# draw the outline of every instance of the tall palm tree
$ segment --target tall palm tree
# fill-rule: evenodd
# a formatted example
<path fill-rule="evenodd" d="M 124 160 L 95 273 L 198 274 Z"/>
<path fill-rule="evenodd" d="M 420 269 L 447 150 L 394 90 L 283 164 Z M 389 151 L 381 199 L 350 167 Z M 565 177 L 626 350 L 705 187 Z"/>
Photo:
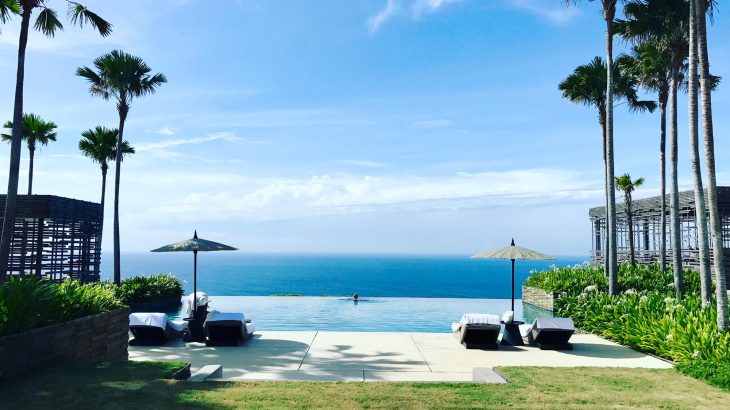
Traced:
<path fill-rule="evenodd" d="M 598 109 L 598 119 L 601 127 L 604 164 L 604 176 L 608 176 L 607 145 L 607 118 L 606 95 L 607 91 L 604 86 L 608 72 L 605 62 L 599 57 L 595 57 L 590 63 L 576 68 L 572 74 L 559 84 L 559 88 L 563 93 L 563 97 L 576 104 L 588 105 Z M 656 107 L 655 102 L 639 100 L 637 93 L 638 82 L 635 77 L 624 72 L 623 67 L 630 67 L 634 65 L 633 59 L 628 56 L 621 56 L 614 64 L 613 72 L 617 74 L 612 82 L 614 95 L 616 100 L 625 100 L 628 104 L 629 109 L 633 111 L 653 111 Z M 609 284 L 613 283 L 613 287 L 608 290 L 613 294 L 617 294 L 617 273 L 606 268 L 606 273 L 609 279 Z M 610 258 L 608 250 L 604 255 L 604 264 Z M 607 232 L 608 228 L 608 200 L 607 202 Z"/>
<path fill-rule="evenodd" d="M 730 324 L 728 304 L 727 286 L 723 251 L 722 228 L 718 211 L 716 176 L 716 167 L 714 153 L 714 134 L 713 130 L 711 97 L 712 85 L 712 77 L 709 71 L 709 58 L 707 40 L 706 17 L 707 12 L 711 11 L 714 1 L 696 0 L 694 13 L 696 17 L 695 22 L 696 26 L 698 59 L 700 80 L 700 91 L 702 102 L 701 106 L 707 178 L 707 196 L 713 252 L 713 265 L 715 273 L 717 306 L 717 322 L 719 330 L 726 330 Z"/>
<path fill-rule="evenodd" d="M 44 121 L 41 117 L 36 114 L 31 113 L 23 115 L 22 139 L 26 141 L 27 146 L 29 153 L 29 166 L 28 189 L 28 195 L 32 194 L 34 159 L 35 151 L 38 144 L 45 146 L 52 141 L 56 141 L 57 134 L 54 130 L 58 127 L 53 121 Z M 3 141 L 11 141 L 12 136 L 8 134 L 1 134 L 0 137 Z M 8 129 L 13 129 L 13 124 L 11 120 L 5 123 L 4 127 Z"/>
<path fill-rule="evenodd" d="M 657 100 L 660 113 L 660 141 L 659 148 L 660 170 L 660 195 L 661 199 L 660 210 L 662 216 L 660 226 L 660 239 L 659 250 L 661 271 L 666 272 L 666 244 L 667 240 L 666 195 L 666 128 L 667 122 L 666 113 L 669 93 L 671 74 L 671 53 L 657 41 L 648 40 L 634 46 L 632 50 L 633 64 L 622 68 L 638 80 L 642 87 L 650 91 L 656 92 L 658 96 Z M 617 31 L 620 35 L 621 26 L 619 25 Z"/>
<path fill-rule="evenodd" d="M 115 100 L 119 116 L 119 121 L 115 167 L 114 229 L 114 283 L 120 283 L 121 279 L 120 248 L 119 218 L 119 196 L 121 163 L 123 150 L 122 145 L 125 122 L 133 100 L 155 92 L 162 84 L 167 82 L 166 78 L 162 73 L 150 74 L 151 68 L 139 57 L 128 54 L 120 50 L 115 50 L 97 58 L 93 63 L 97 71 L 87 67 L 78 67 L 76 74 L 89 82 L 91 94 L 107 100 L 111 99 Z"/>
<path fill-rule="evenodd" d="M 684 296 L 684 283 L 682 263 L 681 236 L 681 225 L 679 211 L 678 162 L 677 94 L 682 80 L 682 70 L 689 53 L 689 35 L 688 24 L 689 9 L 686 0 L 635 0 L 626 4 L 624 11 L 627 20 L 619 20 L 617 24 L 623 37 L 630 41 L 639 42 L 650 40 L 658 42 L 662 46 L 669 50 L 671 57 L 671 71 L 669 93 L 669 125 L 670 159 L 670 210 L 673 269 L 677 297 Z"/>
<path fill-rule="evenodd" d="M 605 96 L 606 100 L 605 107 L 605 153 L 606 173 L 605 178 L 607 202 L 606 210 L 608 250 L 607 275 L 609 279 L 609 294 L 614 295 L 618 293 L 618 267 L 616 243 L 616 218 L 614 173 L 614 135 L 613 131 L 614 85 L 614 62 L 613 53 L 614 23 L 616 8 L 618 0 L 601 0 L 602 12 L 606 27 L 606 90 Z M 580 0 L 565 0 L 566 5 L 575 4 Z"/>
<path fill-rule="evenodd" d="M 118 135 L 118 129 L 109 129 L 98 125 L 96 128 L 84 131 L 78 145 L 79 149 L 83 155 L 100 165 L 102 176 L 101 196 L 102 222 L 96 249 L 97 254 L 101 252 L 101 242 L 103 234 L 103 227 L 105 203 L 105 196 L 106 180 L 108 168 L 108 162 L 116 159 L 116 155 Z M 134 148 L 126 141 L 122 141 L 122 157 L 135 153 Z M 97 257 L 97 262 L 101 259 Z"/>
<path fill-rule="evenodd" d="M 632 204 L 632 193 L 639 187 L 643 185 L 645 181 L 644 178 L 639 178 L 635 180 L 632 180 L 630 174 L 626 173 L 621 176 L 615 178 L 616 188 L 624 193 L 624 198 L 625 202 L 628 231 L 628 236 L 629 258 L 631 266 L 635 266 L 636 264 L 634 245 L 633 225 Z"/>
<path fill-rule="evenodd" d="M 21 16 L 21 21 L 18 45 L 18 55 L 15 94 L 14 98 L 13 121 L 8 186 L 0 246 L 0 284 L 6 280 L 12 232 L 15 223 L 21 147 L 23 104 L 23 92 L 25 68 L 25 57 L 30 25 L 31 16 L 34 10 L 40 10 L 34 24 L 34 28 L 49 37 L 53 37 L 58 30 L 62 30 L 63 26 L 58 19 L 56 11 L 48 7 L 49 0 L 12 0 Z M 88 24 L 94 28 L 103 36 L 107 36 L 111 33 L 112 27 L 108 22 L 82 5 L 73 1 L 65 0 L 68 5 L 68 16 L 71 23 L 80 26 Z M 7 1 L 2 2 L 7 5 Z"/>

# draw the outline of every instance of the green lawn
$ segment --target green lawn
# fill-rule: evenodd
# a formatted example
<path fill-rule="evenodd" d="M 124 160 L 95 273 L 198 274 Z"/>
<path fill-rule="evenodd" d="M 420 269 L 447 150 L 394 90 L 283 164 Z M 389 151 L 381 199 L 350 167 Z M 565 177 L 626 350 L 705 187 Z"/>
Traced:
<path fill-rule="evenodd" d="M 51 408 L 96 409 L 136 408 L 141 409 L 159 409 L 296 408 L 536 408 L 573 409 L 618 407 L 625 408 L 668 408 L 685 409 L 730 408 L 730 393 L 670 370 L 586 368 L 504 368 L 499 370 L 513 382 L 506 385 L 386 383 L 251 382 L 203 383 L 176 382 L 166 379 L 181 363 L 150 363 L 129 362 L 109 365 L 61 367 L 44 370 L 38 375 L 0 382 L 0 408 L 17 409 Z"/>

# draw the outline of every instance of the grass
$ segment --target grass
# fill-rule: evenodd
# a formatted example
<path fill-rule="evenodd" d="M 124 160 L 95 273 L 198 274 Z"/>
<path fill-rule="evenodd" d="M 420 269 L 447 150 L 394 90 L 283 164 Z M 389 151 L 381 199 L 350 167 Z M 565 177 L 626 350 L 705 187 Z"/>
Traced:
<path fill-rule="evenodd" d="M 533 408 L 564 409 L 603 408 L 607 407 L 688 409 L 695 408 L 730 408 L 730 393 L 685 376 L 674 370 L 599 368 L 538 368 L 517 367 L 500 369 L 513 382 L 506 385 L 341 382 L 335 383 L 297 382 L 254 382 L 200 383 L 176 382 L 165 379 L 183 363 L 172 362 L 128 362 L 93 366 L 76 365 L 46 369 L 39 374 L 0 383 L 1 407 L 31 409 L 42 408 L 107 409 L 124 408 L 177 409 L 294 408 Z"/>

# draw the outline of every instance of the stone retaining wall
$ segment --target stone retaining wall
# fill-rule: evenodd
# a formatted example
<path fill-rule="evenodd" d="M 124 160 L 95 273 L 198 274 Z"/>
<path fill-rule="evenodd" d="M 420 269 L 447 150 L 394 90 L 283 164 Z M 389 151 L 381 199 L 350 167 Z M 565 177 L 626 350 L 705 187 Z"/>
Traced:
<path fill-rule="evenodd" d="M 126 361 L 128 357 L 129 308 L 125 308 L 39 328 L 16 334 L 0 337 L 0 378 L 11 377 L 58 361 L 69 360 L 94 362 L 111 361 Z"/>
<path fill-rule="evenodd" d="M 550 311 L 554 311 L 554 301 L 557 294 L 553 292 L 547 292 L 541 289 L 531 287 L 523 286 L 522 289 L 522 299 L 523 303 L 527 303 Z"/>

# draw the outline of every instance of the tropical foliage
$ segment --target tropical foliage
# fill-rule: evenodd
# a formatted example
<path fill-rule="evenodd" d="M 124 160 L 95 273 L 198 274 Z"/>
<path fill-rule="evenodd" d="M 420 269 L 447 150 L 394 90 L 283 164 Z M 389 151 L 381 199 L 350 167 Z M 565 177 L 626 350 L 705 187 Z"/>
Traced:
<path fill-rule="evenodd" d="M 56 141 L 57 134 L 56 131 L 57 125 L 51 121 L 46 121 L 36 114 L 30 113 L 23 116 L 22 140 L 26 141 L 27 146 L 29 153 L 29 167 L 28 190 L 28 195 L 32 194 L 34 161 L 36 146 L 41 145 L 46 146 L 50 141 Z M 9 134 L 0 134 L 0 138 L 4 141 L 10 142 L 13 137 Z M 12 130 L 13 126 L 13 122 L 9 121 L 4 124 L 4 128 Z"/>
<path fill-rule="evenodd" d="M 55 323 L 66 321 L 85 316 L 117 309 L 123 306 L 112 290 L 102 284 L 83 284 L 73 280 L 67 280 L 59 284 L 47 282 L 33 276 L 20 277 L 12 275 L 7 282 L 0 285 L 0 335 L 11 334 Z"/>
<path fill-rule="evenodd" d="M 631 265 L 636 265 L 634 242 L 633 219 L 632 209 L 633 199 L 633 193 L 636 189 L 644 184 L 645 180 L 644 178 L 639 178 L 633 181 L 630 175 L 627 173 L 621 176 L 615 177 L 615 183 L 618 190 L 623 192 L 627 218 L 628 233 L 629 260 Z"/>
<path fill-rule="evenodd" d="M 133 305 L 158 302 L 182 297 L 183 293 L 183 286 L 180 280 L 170 273 L 151 276 L 139 276 L 123 280 L 118 286 L 114 286 L 114 291 L 118 299 L 122 302 L 128 305 Z"/>
<path fill-rule="evenodd" d="M 119 196 L 121 165 L 123 150 L 124 126 L 133 100 L 155 92 L 162 84 L 168 81 L 162 73 L 151 74 L 151 68 L 139 57 L 124 52 L 120 50 L 114 50 L 95 59 L 93 64 L 96 70 L 88 67 L 78 67 L 76 74 L 88 81 L 90 93 L 103 99 L 115 101 L 119 117 L 119 121 L 115 167 L 114 227 L 114 282 L 119 284 L 121 280 L 121 262 L 119 216 Z"/>

